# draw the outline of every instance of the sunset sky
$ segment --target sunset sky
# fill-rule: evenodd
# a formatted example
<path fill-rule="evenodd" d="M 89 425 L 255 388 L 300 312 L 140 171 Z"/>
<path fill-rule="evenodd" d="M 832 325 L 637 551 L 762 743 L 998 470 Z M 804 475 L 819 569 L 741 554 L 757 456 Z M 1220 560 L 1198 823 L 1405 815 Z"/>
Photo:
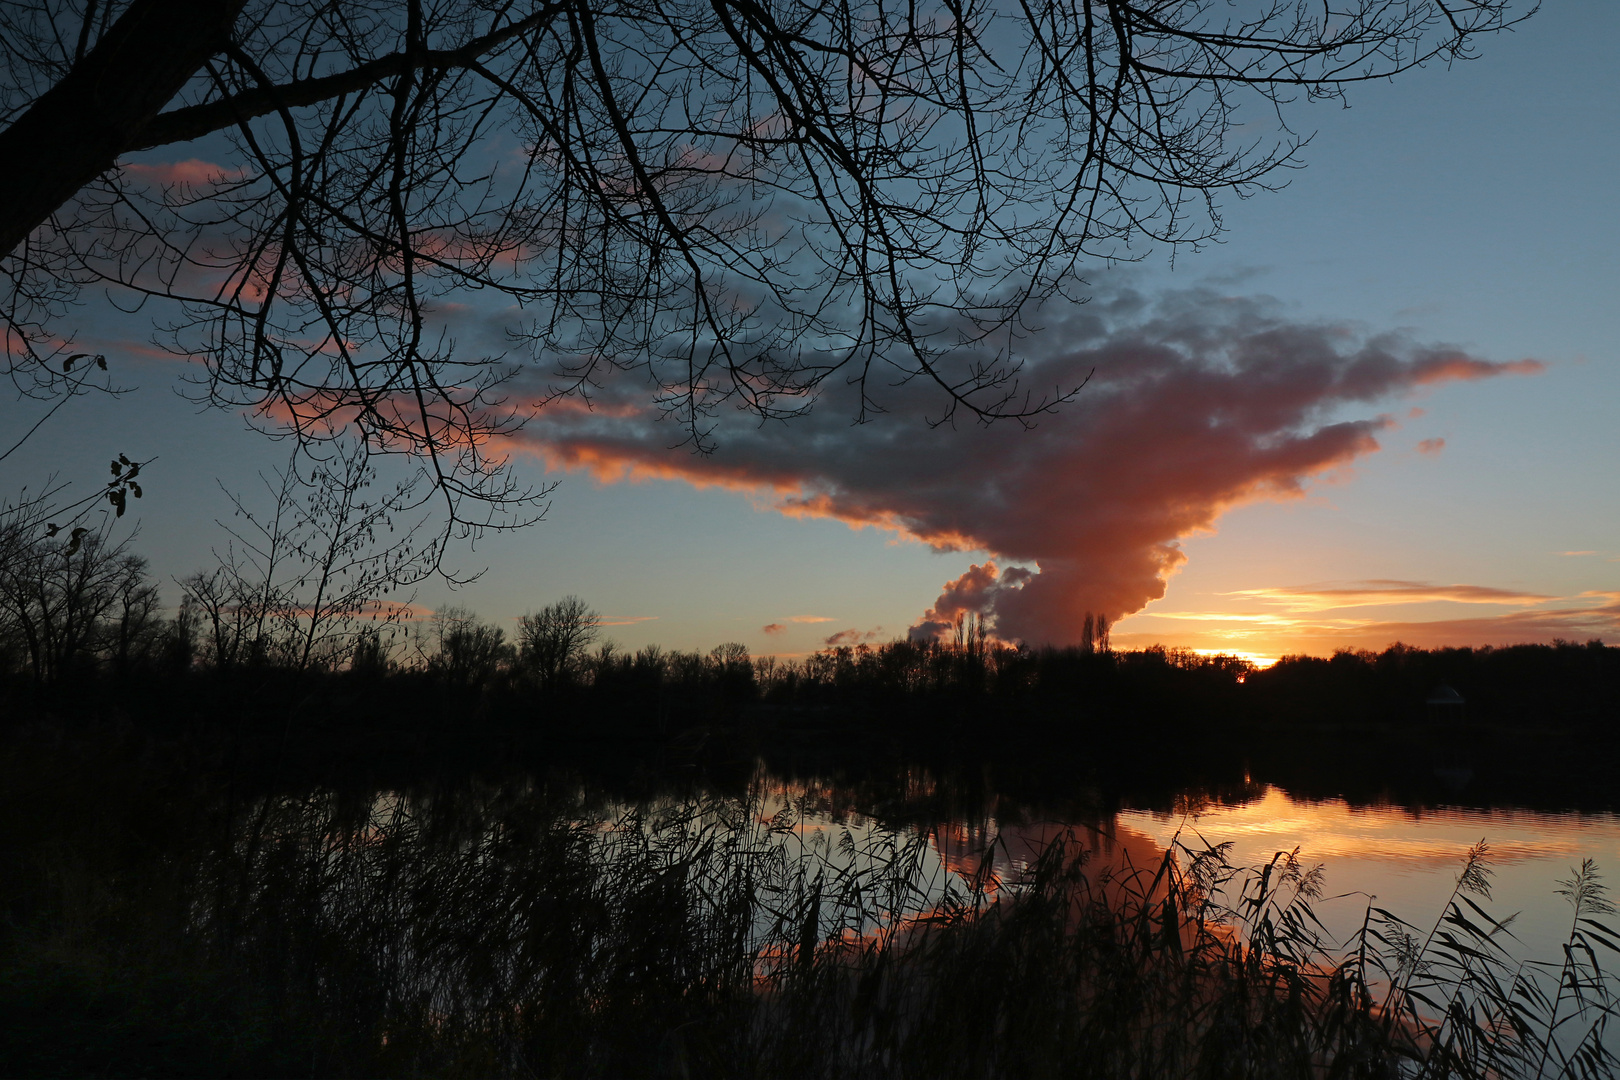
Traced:
<path fill-rule="evenodd" d="M 1620 640 L 1620 170 L 1620 9 L 1555 1 L 1514 33 L 1483 42 L 1481 60 L 1352 90 L 1350 107 L 1300 104 L 1290 119 L 1314 136 L 1286 190 L 1224 205 L 1225 243 L 1090 274 L 1092 303 L 1042 312 L 1042 330 L 1025 343 L 1035 376 L 1066 384 L 1097 372 L 1073 404 L 1033 428 L 926 428 L 930 399 L 899 388 L 889 414 L 858 428 L 838 387 L 804 420 L 764 427 L 724 417 L 714 454 L 696 458 L 650 416 L 644 389 L 608 386 L 594 409 L 545 410 L 512 447 L 526 481 L 560 481 L 545 522 L 517 534 L 489 537 L 458 561 L 485 574 L 460 592 L 425 584 L 417 604 L 462 603 L 501 624 L 570 592 L 602 611 L 620 644 L 699 648 L 740 640 L 757 653 L 802 654 L 831 643 L 887 640 L 964 605 L 993 614 L 1001 634 L 1035 642 L 1072 640 L 1085 608 L 1120 616 L 1116 645 L 1167 644 L 1267 656 L 1389 644 L 1494 644 L 1555 638 Z M 89 490 L 115 453 L 151 458 L 138 546 L 164 581 L 206 565 L 229 506 L 216 481 L 242 491 L 286 453 L 230 415 L 203 411 L 176 395 L 178 366 L 144 346 L 154 315 L 90 307 L 82 335 L 138 390 L 115 401 L 75 401 L 3 468 L 10 490 L 53 471 Z M 499 311 L 459 328 L 498 349 Z"/>

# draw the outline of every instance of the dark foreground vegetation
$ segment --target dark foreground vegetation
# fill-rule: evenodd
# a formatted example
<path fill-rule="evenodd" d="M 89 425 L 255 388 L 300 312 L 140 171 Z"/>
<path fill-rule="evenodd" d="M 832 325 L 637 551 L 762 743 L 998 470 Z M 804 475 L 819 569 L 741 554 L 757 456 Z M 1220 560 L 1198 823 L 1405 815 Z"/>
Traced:
<path fill-rule="evenodd" d="M 1597 959 L 1620 946 L 1590 865 L 1562 885 L 1571 903 L 1569 947 L 1547 967 L 1512 960 L 1510 931 L 1487 914 L 1488 860 L 1476 851 L 1433 924 L 1413 925 L 1375 907 L 1348 942 L 1329 941 L 1310 910 L 1323 882 L 1290 854 L 1253 870 L 1230 867 L 1220 849 L 1181 846 L 1134 866 L 1124 851 L 1090 853 L 1074 829 L 1057 834 L 1027 870 L 1010 866 L 995 847 L 944 870 L 919 830 L 803 832 L 804 804 L 769 813 L 759 790 L 621 803 L 576 780 L 496 779 L 290 788 L 152 756 L 147 739 L 75 736 L 41 727 L 9 735 L 3 766 L 0 987 L 0 1071 L 8 1075 L 923 1077 L 1477 1077 L 1610 1075 L 1614 997 Z"/>

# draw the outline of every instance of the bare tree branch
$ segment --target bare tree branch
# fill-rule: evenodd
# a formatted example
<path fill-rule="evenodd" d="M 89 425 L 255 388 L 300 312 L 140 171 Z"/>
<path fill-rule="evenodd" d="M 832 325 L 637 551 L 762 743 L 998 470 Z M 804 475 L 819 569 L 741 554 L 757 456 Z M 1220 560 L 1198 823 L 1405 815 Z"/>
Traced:
<path fill-rule="evenodd" d="M 1030 314 L 1049 298 L 1083 296 L 1085 267 L 1206 241 L 1220 233 L 1220 199 L 1265 189 L 1300 161 L 1290 105 L 1424 65 L 1470 58 L 1480 37 L 1527 17 L 1507 0 L 1352 0 L 1338 7 L 1274 0 L 926 0 L 908 5 L 804 0 L 406 0 L 32 0 L 0 10 L 8 66 L 0 83 L 0 156 L 47 166 L 0 174 L 0 319 L 12 378 L 37 393 L 61 391 L 48 363 L 73 347 L 61 328 L 87 285 L 112 286 L 133 305 L 162 302 L 157 341 L 194 364 L 196 394 L 311 448 L 346 436 L 417 463 L 460 528 L 513 525 L 544 495 L 515 484 L 501 446 L 538 407 L 638 380 L 694 449 L 709 450 L 722 408 L 785 421 L 804 412 L 830 378 L 855 384 L 859 420 L 884 409 L 891 385 L 919 378 L 937 389 L 933 421 L 1033 422 L 1078 389 L 1029 385 L 1018 351 Z M 469 352 L 456 341 L 467 306 L 504 313 L 508 348 Z M 191 142 L 216 165 L 207 175 L 168 175 L 137 152 Z"/>

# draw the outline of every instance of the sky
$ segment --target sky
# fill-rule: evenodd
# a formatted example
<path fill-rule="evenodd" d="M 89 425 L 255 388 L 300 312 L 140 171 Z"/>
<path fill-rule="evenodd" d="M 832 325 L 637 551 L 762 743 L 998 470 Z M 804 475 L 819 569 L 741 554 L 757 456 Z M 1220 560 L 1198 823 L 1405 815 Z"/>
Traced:
<path fill-rule="evenodd" d="M 1090 274 L 1092 303 L 1051 313 L 1030 350 L 1043 374 L 1098 373 L 1072 405 L 1026 432 L 1011 426 L 926 430 L 905 393 L 884 422 L 852 429 L 835 389 L 810 417 L 783 428 L 730 424 L 709 458 L 675 450 L 633 397 L 607 394 L 602 409 L 545 411 L 513 447 L 521 479 L 558 483 L 543 522 L 459 553 L 459 566 L 484 573 L 464 589 L 424 583 L 416 604 L 462 603 L 501 625 L 569 593 L 601 611 L 616 642 L 692 649 L 738 640 L 757 653 L 803 654 L 832 643 L 890 640 L 972 608 L 992 616 L 1000 634 L 1033 642 L 1073 640 L 1083 610 L 1114 616 L 1116 646 L 1160 644 L 1267 657 L 1354 648 L 1620 637 L 1620 355 L 1620 210 L 1612 179 L 1620 173 L 1619 12 L 1608 5 L 1552 3 L 1513 33 L 1484 41 L 1480 60 L 1353 89 L 1349 103 L 1300 106 L 1291 120 L 1314 135 L 1286 189 L 1224 204 L 1224 242 Z M 152 318 L 97 309 L 89 316 L 129 395 L 76 401 L 0 468 L 11 491 L 53 472 L 81 486 L 95 484 L 112 454 L 157 458 L 149 468 L 136 544 L 164 582 L 207 565 L 231 511 L 222 487 L 247 492 L 286 452 L 228 414 L 201 409 L 179 394 L 178 366 L 137 347 Z M 6 402 L 6 431 L 33 422 L 29 406 Z"/>

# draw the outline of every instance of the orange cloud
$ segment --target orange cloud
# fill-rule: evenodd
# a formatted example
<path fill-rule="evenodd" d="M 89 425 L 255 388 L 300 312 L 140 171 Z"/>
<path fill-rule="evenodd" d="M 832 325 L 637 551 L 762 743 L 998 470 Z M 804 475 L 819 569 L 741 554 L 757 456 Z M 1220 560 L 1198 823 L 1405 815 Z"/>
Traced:
<path fill-rule="evenodd" d="M 598 620 L 598 625 L 615 627 L 634 625 L 648 621 L 654 621 L 660 617 L 654 616 L 601 616 Z"/>
<path fill-rule="evenodd" d="M 1495 363 L 1473 358 L 1459 352 L 1434 354 L 1418 368 L 1413 381 L 1419 386 L 1450 381 L 1470 381 L 1506 374 L 1530 375 L 1544 372 L 1546 365 L 1540 361 L 1527 359 L 1503 363 Z"/>
<path fill-rule="evenodd" d="M 1147 299 L 1124 290 L 1082 308 L 1044 312 L 1046 327 L 1024 344 L 1031 353 L 1026 386 L 1086 386 L 1076 399 L 1026 428 L 1015 424 L 930 426 L 920 421 L 939 406 L 919 380 L 895 387 L 886 412 L 854 427 L 847 420 L 861 408 L 856 389 L 830 380 L 815 411 L 784 425 L 756 426 L 715 421 L 719 450 L 704 456 L 678 449 L 634 379 L 601 388 L 602 410 L 544 409 L 516 440 L 555 468 L 586 472 L 603 482 L 669 480 L 742 492 L 775 512 L 881 528 L 948 550 L 977 551 L 991 555 L 950 585 L 921 622 L 942 622 L 959 610 L 976 610 L 993 619 L 998 636 L 1038 643 L 1076 640 L 1086 611 L 1117 619 L 1164 595 L 1166 581 L 1185 558 L 1180 539 L 1212 528 L 1227 509 L 1258 500 L 1299 498 L 1313 481 L 1379 449 L 1378 436 L 1396 422 L 1382 413 L 1346 419 L 1346 411 L 1443 383 L 1542 370 L 1534 360 L 1500 364 L 1387 336 L 1364 340 L 1342 325 L 1289 322 L 1271 302 L 1196 291 Z"/>
<path fill-rule="evenodd" d="M 165 187 L 178 185 L 203 186 L 232 182 L 240 179 L 246 174 L 241 168 L 229 168 L 203 160 L 194 158 L 170 163 L 126 163 L 121 166 L 123 173 L 151 184 Z"/>
<path fill-rule="evenodd" d="M 788 624 L 820 624 L 834 621 L 834 617 L 814 615 L 797 615 L 788 617 L 782 622 L 773 622 L 762 627 L 762 632 L 772 636 L 786 632 L 789 628 Z"/>
<path fill-rule="evenodd" d="M 1444 438 L 1431 438 L 1420 441 L 1415 448 L 1420 454 L 1431 455 L 1438 455 L 1444 448 L 1446 443 Z"/>
<path fill-rule="evenodd" d="M 1272 602 L 1291 611 L 1305 612 L 1374 605 L 1425 603 L 1439 601 L 1474 604 L 1533 605 L 1554 601 L 1557 597 L 1474 585 L 1431 585 L 1426 583 L 1385 579 L 1374 579 L 1339 588 L 1304 586 L 1243 590 L 1222 595 L 1247 597 Z"/>
<path fill-rule="evenodd" d="M 1620 636 L 1620 592 L 1586 592 L 1560 606 L 1549 605 L 1491 616 L 1407 621 L 1228 612 L 1155 612 L 1139 616 L 1115 630 L 1114 643 L 1130 649 L 1163 642 L 1204 649 L 1259 652 L 1273 656 L 1292 653 L 1327 655 L 1340 648 L 1382 649 L 1398 641 L 1417 646 L 1498 646 L 1523 642 L 1579 641 Z M 1146 624 L 1158 620 L 1168 620 L 1175 629 L 1148 629 Z"/>

